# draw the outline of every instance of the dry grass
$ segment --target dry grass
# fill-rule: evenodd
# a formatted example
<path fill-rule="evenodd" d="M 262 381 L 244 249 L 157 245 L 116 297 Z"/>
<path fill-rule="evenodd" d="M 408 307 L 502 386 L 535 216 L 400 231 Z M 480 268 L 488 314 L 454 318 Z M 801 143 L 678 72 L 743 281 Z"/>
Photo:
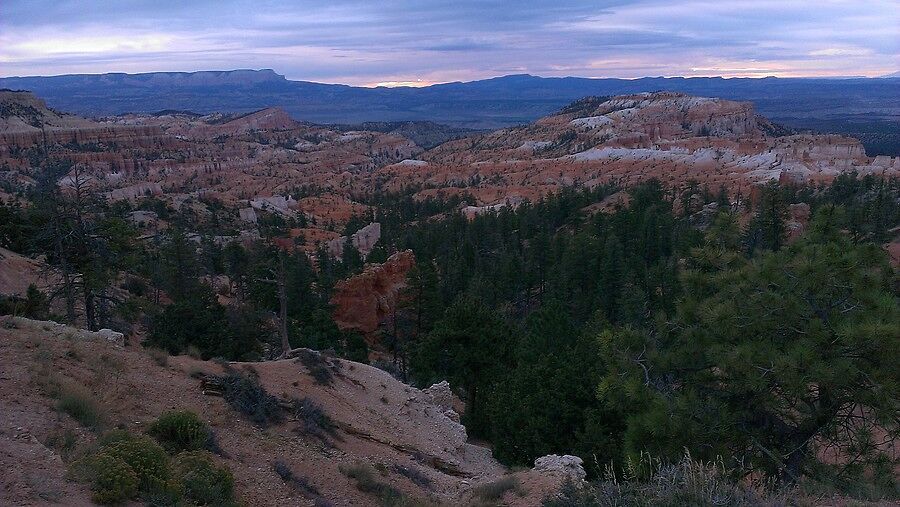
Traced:
<path fill-rule="evenodd" d="M 696 461 L 688 453 L 677 463 L 662 463 L 646 454 L 626 467 L 626 478 L 617 477 L 609 468 L 604 479 L 582 488 L 567 483 L 559 496 L 544 500 L 543 507 L 613 507 L 624 506 L 647 507 L 687 505 L 709 507 L 720 506 L 743 507 L 779 507 L 785 505 L 807 505 L 801 502 L 789 503 L 787 494 L 770 491 L 764 488 L 742 483 L 733 479 L 733 475 L 721 461 L 715 462 Z"/>
<path fill-rule="evenodd" d="M 154 362 L 158 365 L 165 368 L 168 364 L 168 360 L 169 356 L 168 352 L 164 350 L 159 348 L 152 347 L 147 349 L 146 349 L 148 354 Z"/>
<path fill-rule="evenodd" d="M 476 487 L 473 491 L 473 495 L 480 500 L 484 502 L 496 502 L 502 499 L 506 494 L 511 492 L 521 497 L 526 496 L 526 491 L 516 477 L 508 476 L 492 482 Z"/>
<path fill-rule="evenodd" d="M 99 403 L 87 390 L 80 387 L 65 383 L 62 387 L 57 404 L 57 409 L 71 416 L 83 426 L 92 430 L 99 430 L 105 422 L 106 417 Z"/>

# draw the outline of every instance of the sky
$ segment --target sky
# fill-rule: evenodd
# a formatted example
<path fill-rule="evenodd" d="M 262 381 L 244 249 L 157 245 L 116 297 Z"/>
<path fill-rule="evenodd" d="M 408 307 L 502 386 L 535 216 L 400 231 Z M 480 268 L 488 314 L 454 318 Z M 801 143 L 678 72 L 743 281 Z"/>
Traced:
<path fill-rule="evenodd" d="M 730 0 L 473 1 L 469 0 L 230 1 L 224 0 L 1 0 L 0 5 L 0 76 L 52 75 L 78 73 L 219 70 L 243 68 L 271 68 L 291 79 L 368 86 L 419 85 L 523 73 L 545 76 L 613 77 L 674 76 L 764 77 L 877 76 L 900 71 L 900 0 L 807 1 L 775 0 L 734 1 Z"/>

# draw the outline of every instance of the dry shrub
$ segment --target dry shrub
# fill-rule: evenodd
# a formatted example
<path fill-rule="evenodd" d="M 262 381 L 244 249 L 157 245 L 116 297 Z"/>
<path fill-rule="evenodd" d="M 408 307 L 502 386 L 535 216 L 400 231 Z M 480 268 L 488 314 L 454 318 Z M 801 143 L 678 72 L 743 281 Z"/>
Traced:
<path fill-rule="evenodd" d="M 247 417 L 256 424 L 262 426 L 281 421 L 283 415 L 277 399 L 265 391 L 256 378 L 249 378 L 236 372 L 231 372 L 216 379 L 222 386 L 224 399 L 233 408 Z"/>
<path fill-rule="evenodd" d="M 154 362 L 158 365 L 165 368 L 168 364 L 168 360 L 169 356 L 168 352 L 160 348 L 152 347 L 147 349 L 148 354 Z"/>
<path fill-rule="evenodd" d="M 314 505 L 318 507 L 330 507 L 331 503 L 322 497 L 318 489 L 306 478 L 295 474 L 285 462 L 280 460 L 273 461 L 273 469 L 278 476 L 286 483 L 297 489 L 305 497 L 314 501 Z"/>
<path fill-rule="evenodd" d="M 474 496 L 483 501 L 490 502 L 495 502 L 501 500 L 507 493 L 512 492 L 521 497 L 525 496 L 526 492 L 517 477 L 507 476 L 492 482 L 476 487 L 473 492 Z"/>
<path fill-rule="evenodd" d="M 561 494 L 547 499 L 543 502 L 543 507 L 611 507 L 624 506 L 647 507 L 689 505 L 693 506 L 772 507 L 786 505 L 786 500 L 782 495 L 766 491 L 734 480 L 734 474 L 720 462 L 706 462 L 694 460 L 688 453 L 677 463 L 662 463 L 645 454 L 626 467 L 626 478 L 619 478 L 609 468 L 604 479 L 585 487 L 577 487 L 570 483 L 565 485 Z"/>
<path fill-rule="evenodd" d="M 293 411 L 296 418 L 301 421 L 302 425 L 296 429 L 299 433 L 315 437 L 321 440 L 325 444 L 330 445 L 329 437 L 337 438 L 337 425 L 318 404 L 308 398 L 293 401 Z"/>

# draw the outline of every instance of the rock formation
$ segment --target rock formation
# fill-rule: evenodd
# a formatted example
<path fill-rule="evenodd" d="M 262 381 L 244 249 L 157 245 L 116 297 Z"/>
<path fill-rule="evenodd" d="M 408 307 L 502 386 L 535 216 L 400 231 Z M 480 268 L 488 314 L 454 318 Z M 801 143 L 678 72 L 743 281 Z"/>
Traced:
<path fill-rule="evenodd" d="M 458 423 L 460 422 L 460 416 L 456 408 L 462 406 L 462 402 L 452 391 L 448 382 L 445 380 L 427 387 L 421 391 L 425 394 L 431 396 L 432 403 L 436 406 L 440 408 L 445 416 Z"/>
<path fill-rule="evenodd" d="M 755 114 L 751 104 L 664 92 L 616 97 L 605 101 L 594 98 L 577 102 L 557 113 L 525 126 L 509 128 L 445 143 L 419 156 L 427 165 L 393 164 L 377 170 L 375 177 L 389 188 L 398 189 L 417 184 L 429 187 L 421 192 L 422 197 L 442 195 L 469 195 L 475 198 L 469 213 L 506 206 L 509 199 L 534 199 L 565 186 L 593 186 L 613 182 L 629 185 L 654 178 L 677 188 L 692 180 L 715 191 L 723 187 L 733 195 L 751 196 L 755 187 L 770 181 L 795 182 L 828 182 L 843 171 L 900 175 L 900 160 L 887 157 L 867 158 L 858 140 L 832 135 L 790 135 Z"/>
<path fill-rule="evenodd" d="M 354 330 L 365 334 L 371 343 L 375 339 L 372 335 L 378 328 L 380 322 L 395 309 L 399 293 L 406 284 L 406 276 L 416 263 L 412 250 L 407 250 L 391 255 L 383 264 L 368 264 L 360 274 L 342 281 L 335 286 L 331 302 L 334 306 L 334 320 L 341 330 Z"/>
<path fill-rule="evenodd" d="M 381 234 L 381 227 L 379 222 L 373 222 L 360 229 L 349 237 L 352 245 L 361 255 L 363 259 L 367 258 L 380 238 Z M 347 241 L 347 236 L 342 236 L 328 242 L 326 247 L 329 254 L 338 260 L 342 260 L 344 247 Z"/>
<path fill-rule="evenodd" d="M 786 226 L 789 240 L 796 240 L 805 232 L 811 216 L 810 206 L 805 203 L 797 203 L 789 205 L 788 212 L 788 217 L 785 224 Z"/>
<path fill-rule="evenodd" d="M 450 141 L 425 151 L 397 133 L 334 129 L 295 121 L 280 109 L 270 108 L 243 115 L 205 114 L 171 111 L 154 114 L 129 114 L 92 121 L 53 111 L 28 92 L 0 92 L 0 161 L 13 188 L 33 185 L 34 167 L 28 153 L 37 144 L 49 147 L 56 156 L 70 159 L 88 172 L 109 198 L 135 200 L 152 195 L 178 207 L 192 199 L 213 198 L 233 211 L 235 229 L 255 232 L 260 213 L 275 213 L 293 218 L 302 214 L 307 223 L 302 242 L 279 238 L 284 247 L 312 252 L 323 246 L 340 258 L 344 243 L 333 236 L 353 217 L 371 216 L 372 208 L 354 200 L 355 196 L 414 188 L 416 199 L 466 197 L 465 214 L 472 216 L 534 199 L 568 186 L 592 187 L 613 182 L 627 186 L 654 178 L 677 188 L 692 180 L 714 192 L 723 187 L 733 196 L 753 196 L 757 187 L 769 181 L 796 182 L 826 182 L 843 172 L 900 175 L 900 160 L 886 157 L 868 158 L 857 140 L 831 135 L 792 135 L 755 114 L 751 104 L 665 92 L 584 99 L 534 123 Z M 350 239 L 365 256 L 378 239 L 378 231 L 370 226 Z M 314 189 L 312 195 L 289 199 L 300 188 Z"/>
<path fill-rule="evenodd" d="M 559 456 L 559 455 L 552 454 L 535 459 L 534 471 L 545 473 L 559 474 L 576 483 L 580 483 L 584 481 L 586 477 L 586 473 L 583 467 L 583 460 L 578 457 L 570 455 Z"/>

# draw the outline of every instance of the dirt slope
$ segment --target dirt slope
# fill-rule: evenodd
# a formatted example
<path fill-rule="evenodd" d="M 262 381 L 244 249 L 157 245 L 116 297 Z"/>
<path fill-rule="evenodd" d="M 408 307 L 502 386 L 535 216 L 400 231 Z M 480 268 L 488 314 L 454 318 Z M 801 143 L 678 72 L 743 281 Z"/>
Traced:
<path fill-rule="evenodd" d="M 339 469 L 358 464 L 373 466 L 377 480 L 391 485 L 410 497 L 447 505 L 466 505 L 474 487 L 501 478 L 508 472 L 492 458 L 488 449 L 467 443 L 465 431 L 428 393 L 398 382 L 383 371 L 362 364 L 325 358 L 320 364 L 332 374 L 330 384 L 318 384 L 302 361 L 291 359 L 262 363 L 220 364 L 195 360 L 185 356 L 171 357 L 161 365 L 138 345 L 120 346 L 93 333 L 48 322 L 6 318 L 0 322 L 0 468 L 0 505 L 89 505 L 90 492 L 82 485 L 65 480 L 66 461 L 74 458 L 98 436 L 55 408 L 57 403 L 49 394 L 59 388 L 87 391 L 98 401 L 106 428 L 121 427 L 138 433 L 165 410 L 194 410 L 211 426 L 226 457 L 218 458 L 235 473 L 237 496 L 249 505 L 314 505 L 314 499 L 284 482 L 272 470 L 274 460 L 283 461 L 295 475 L 306 478 L 331 505 L 378 505 L 376 499 L 362 492 Z M 222 374 L 228 368 L 258 377 L 265 390 L 281 399 L 311 399 L 339 428 L 332 437 L 319 438 L 301 430 L 303 423 L 288 416 L 280 423 L 265 427 L 256 426 L 232 409 L 221 397 L 204 395 L 198 374 Z M 539 505 L 541 499 L 559 485 L 560 479 L 530 471 L 517 473 L 527 492 L 524 498 L 509 492 L 507 505 Z M 78 437 L 73 449 L 62 444 L 66 431 Z"/>

